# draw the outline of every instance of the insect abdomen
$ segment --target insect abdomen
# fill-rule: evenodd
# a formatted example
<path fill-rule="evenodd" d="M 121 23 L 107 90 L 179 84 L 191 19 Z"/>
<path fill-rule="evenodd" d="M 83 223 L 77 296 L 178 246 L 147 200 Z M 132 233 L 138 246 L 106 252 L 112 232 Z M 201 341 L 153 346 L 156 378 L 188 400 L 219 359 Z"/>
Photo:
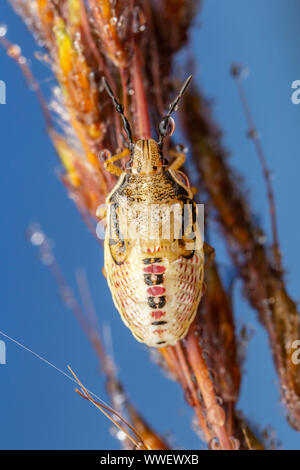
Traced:
<path fill-rule="evenodd" d="M 187 259 L 182 256 L 176 257 L 167 255 L 163 246 L 158 246 L 145 252 L 138 244 L 131 252 L 126 261 L 120 266 L 116 265 L 106 249 L 106 271 L 108 275 L 108 280 L 115 304 L 119 311 L 123 320 L 138 340 L 152 347 L 161 347 L 175 344 L 180 339 L 184 337 L 195 315 L 201 295 L 203 280 L 203 254 L 201 250 L 197 250 L 191 258 Z"/>

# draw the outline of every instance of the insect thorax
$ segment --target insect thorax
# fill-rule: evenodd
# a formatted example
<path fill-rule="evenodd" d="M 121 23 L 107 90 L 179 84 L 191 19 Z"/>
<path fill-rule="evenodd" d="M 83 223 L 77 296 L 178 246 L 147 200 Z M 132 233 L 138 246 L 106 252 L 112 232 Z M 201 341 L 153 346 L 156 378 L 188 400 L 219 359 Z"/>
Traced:
<path fill-rule="evenodd" d="M 164 246 L 164 250 L 168 256 L 172 257 L 180 255 L 190 256 L 195 248 L 195 236 L 187 240 L 187 234 L 195 232 L 196 206 L 192 198 L 191 190 L 178 179 L 175 172 L 166 170 L 158 174 L 150 175 L 144 175 L 128 173 L 121 177 L 117 186 L 107 198 L 108 212 L 108 224 L 106 236 L 108 240 L 112 257 L 117 264 L 123 264 L 134 245 L 138 244 L 142 251 L 152 250 L 156 245 Z"/>

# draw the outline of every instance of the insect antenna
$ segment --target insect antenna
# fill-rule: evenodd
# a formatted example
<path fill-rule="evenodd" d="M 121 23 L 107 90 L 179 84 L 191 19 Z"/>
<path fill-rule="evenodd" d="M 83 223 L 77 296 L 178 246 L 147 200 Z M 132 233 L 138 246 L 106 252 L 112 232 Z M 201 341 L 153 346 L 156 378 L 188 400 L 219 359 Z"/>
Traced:
<path fill-rule="evenodd" d="M 130 149 L 132 149 L 133 145 L 134 145 L 132 136 L 132 132 L 131 127 L 127 118 L 124 113 L 124 106 L 120 103 L 118 101 L 114 95 L 113 91 L 105 77 L 103 75 L 102 80 L 102 81 L 106 91 L 112 100 L 113 103 L 116 110 L 121 116 L 123 124 L 124 129 L 126 133 L 129 143 Z"/>
<path fill-rule="evenodd" d="M 192 75 L 190 75 L 185 81 L 178 94 L 176 98 L 172 101 L 170 105 L 167 113 L 162 119 L 159 125 L 159 141 L 158 143 L 161 150 L 162 150 L 163 142 L 165 137 L 169 134 L 170 118 L 172 113 L 177 110 L 178 101 L 179 102 L 190 83 L 192 79 Z"/>

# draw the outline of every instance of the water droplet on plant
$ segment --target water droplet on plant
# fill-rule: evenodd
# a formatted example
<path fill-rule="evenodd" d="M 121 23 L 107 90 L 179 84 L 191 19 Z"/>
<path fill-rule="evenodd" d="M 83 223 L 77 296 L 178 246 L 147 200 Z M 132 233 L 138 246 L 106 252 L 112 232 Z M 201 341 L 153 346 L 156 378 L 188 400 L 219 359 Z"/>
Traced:
<path fill-rule="evenodd" d="M 179 152 L 181 152 L 186 154 L 188 151 L 188 147 L 183 144 L 177 144 L 176 146 L 176 150 Z"/>
<path fill-rule="evenodd" d="M 61 88 L 57 86 L 53 88 L 53 95 L 56 97 L 60 97 L 61 95 Z"/>
<path fill-rule="evenodd" d="M 248 67 L 243 64 L 240 64 L 236 63 L 231 65 L 231 74 L 236 78 L 246 79 L 249 74 L 249 70 Z"/>
<path fill-rule="evenodd" d="M 14 44 L 15 45 L 11 45 L 8 49 L 7 52 L 10 57 L 15 58 L 19 56 L 21 52 L 21 48 L 18 45 Z"/>
<path fill-rule="evenodd" d="M 197 391 L 197 396 L 201 404 L 202 402 L 203 404 L 204 399 L 203 401 L 203 396 L 200 390 Z"/>
<path fill-rule="evenodd" d="M 137 6 L 134 8 L 133 17 L 133 32 L 136 33 L 142 32 L 145 31 L 146 27 L 146 18 L 143 12 L 139 6 Z"/>
<path fill-rule="evenodd" d="M 116 25 L 118 20 L 117 17 L 113 16 L 115 17 L 111 17 L 110 21 L 111 25 L 114 25 L 112 26 Z"/>
<path fill-rule="evenodd" d="M 256 237 L 258 238 L 256 238 L 257 242 L 261 245 L 264 245 L 266 242 L 267 238 L 265 234 L 262 234 Z"/>
<path fill-rule="evenodd" d="M 169 119 L 169 133 L 168 131 L 169 136 L 172 136 L 175 130 L 176 126 L 174 119 L 171 116 Z"/>
<path fill-rule="evenodd" d="M 239 450 L 240 446 L 240 441 L 236 438 L 233 436 L 230 439 L 230 440 L 232 447 L 233 450 Z"/>
<path fill-rule="evenodd" d="M 61 289 L 61 296 L 63 301 L 67 307 L 72 308 L 74 305 L 74 300 L 72 292 L 69 287 L 65 287 Z"/>
<path fill-rule="evenodd" d="M 209 421 L 213 424 L 217 425 L 218 426 L 223 426 L 225 423 L 226 416 L 224 410 L 218 405 L 214 405 L 208 410 L 207 417 L 208 421 Z"/>
<path fill-rule="evenodd" d="M 4 24 L 0 24 L 0 37 L 4 37 L 6 35 L 7 31 L 7 26 Z"/>
<path fill-rule="evenodd" d="M 46 252 L 41 253 L 40 258 L 43 264 L 50 266 L 53 262 L 53 255 L 48 251 L 44 251 Z"/>
<path fill-rule="evenodd" d="M 40 246 L 45 240 L 45 236 L 43 232 L 39 231 L 33 231 L 30 235 L 30 237 L 29 238 L 31 243 L 35 246 Z"/>
<path fill-rule="evenodd" d="M 217 396 L 216 399 L 218 404 L 221 405 L 223 404 L 223 398 L 221 396 Z"/>
<path fill-rule="evenodd" d="M 104 162 L 111 157 L 111 153 L 108 149 L 104 149 L 100 152 L 99 157 L 100 161 Z"/>
<path fill-rule="evenodd" d="M 117 25 L 118 32 L 121 37 L 124 35 L 126 23 L 124 15 L 121 15 L 119 18 Z"/>
<path fill-rule="evenodd" d="M 193 407 L 195 406 L 195 403 L 191 392 L 189 388 L 186 388 L 184 394 L 185 399 L 190 406 Z"/>
<path fill-rule="evenodd" d="M 198 383 L 197 382 L 196 377 L 194 373 L 191 374 L 191 379 L 194 384 Z"/>
<path fill-rule="evenodd" d="M 208 445 L 210 450 L 220 450 L 220 443 L 217 437 L 213 437 L 209 442 L 209 444 Z"/>
<path fill-rule="evenodd" d="M 125 432 L 121 430 L 119 430 L 116 435 L 117 439 L 121 441 L 124 441 L 126 438 L 127 437 Z"/>

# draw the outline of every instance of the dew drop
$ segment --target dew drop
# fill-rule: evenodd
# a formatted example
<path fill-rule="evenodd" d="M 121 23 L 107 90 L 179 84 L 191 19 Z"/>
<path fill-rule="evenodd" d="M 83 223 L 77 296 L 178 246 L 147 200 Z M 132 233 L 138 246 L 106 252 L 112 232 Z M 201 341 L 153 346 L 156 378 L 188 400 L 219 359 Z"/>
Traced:
<path fill-rule="evenodd" d="M 0 37 L 4 37 L 7 33 L 7 26 L 4 24 L 0 24 Z"/>
<path fill-rule="evenodd" d="M 124 441 L 126 438 L 127 437 L 124 431 L 120 430 L 118 430 L 116 435 L 117 439 L 121 441 Z"/>
<path fill-rule="evenodd" d="M 72 308 L 74 305 L 74 300 L 72 292 L 69 287 L 65 287 L 61 289 L 61 296 L 63 300 L 63 301 L 67 307 Z"/>
<path fill-rule="evenodd" d="M 26 57 L 22 56 L 20 56 L 18 60 L 19 64 L 23 65 L 26 64 L 27 60 Z"/>
<path fill-rule="evenodd" d="M 110 22 L 112 26 L 113 24 L 113 26 L 117 24 L 118 20 L 117 17 L 113 16 L 112 18 L 111 16 Z"/>
<path fill-rule="evenodd" d="M 226 416 L 224 411 L 223 408 L 222 409 L 220 405 L 214 405 L 208 410 L 207 417 L 208 421 L 209 421 L 213 424 L 214 424 L 218 426 L 223 426 L 225 423 Z"/>
<path fill-rule="evenodd" d="M 176 150 L 179 152 L 185 153 L 185 155 L 188 151 L 188 147 L 182 144 L 177 144 L 176 146 Z"/>
<path fill-rule="evenodd" d="M 126 401 L 126 399 L 124 395 L 124 394 L 119 392 L 119 393 L 114 394 L 114 402 L 120 406 Z"/>
<path fill-rule="evenodd" d="M 233 435 L 230 439 L 231 444 L 232 448 L 232 450 L 239 450 L 240 446 L 240 442 L 237 438 L 236 439 Z"/>
<path fill-rule="evenodd" d="M 124 15 L 121 15 L 119 18 L 117 26 L 119 34 L 122 35 L 124 34 L 125 24 L 125 19 Z"/>
<path fill-rule="evenodd" d="M 50 265 L 53 263 L 53 255 L 48 251 L 44 251 L 46 252 L 41 253 L 40 258 L 42 263 L 49 266 Z"/>
<path fill-rule="evenodd" d="M 146 27 L 146 20 L 145 16 L 143 12 L 138 5 L 134 8 L 133 17 L 133 32 L 136 33 L 142 32 L 145 31 Z"/>
<path fill-rule="evenodd" d="M 34 246 L 38 246 L 42 245 L 42 244 L 45 240 L 45 236 L 43 232 L 39 231 L 33 231 L 30 235 L 30 241 Z"/>
<path fill-rule="evenodd" d="M 231 74 L 236 78 L 246 79 L 249 74 L 249 69 L 244 64 L 240 64 L 236 63 L 231 65 Z"/>
<path fill-rule="evenodd" d="M 60 97 L 62 93 L 61 90 L 61 88 L 57 86 L 56 85 L 53 89 L 53 95 L 56 97 Z"/>
<path fill-rule="evenodd" d="M 223 404 L 223 398 L 221 396 L 217 396 L 216 399 L 218 404 L 221 405 Z"/>
<path fill-rule="evenodd" d="M 217 437 L 213 437 L 209 442 L 209 444 L 208 445 L 210 450 L 220 450 L 220 447 L 221 449 L 220 443 Z"/>
<path fill-rule="evenodd" d="M 91 72 L 89 72 L 88 76 L 91 81 L 93 81 L 95 78 L 95 74 L 92 70 Z"/>
<path fill-rule="evenodd" d="M 257 242 L 261 245 L 264 245 L 265 244 L 267 239 L 265 234 L 262 234 L 256 237 L 258 238 L 256 238 Z"/>
<path fill-rule="evenodd" d="M 195 405 L 195 403 L 191 392 L 189 388 L 186 388 L 184 394 L 185 399 L 188 404 L 192 407 L 196 406 Z"/>
<path fill-rule="evenodd" d="M 169 119 L 169 130 L 168 132 L 169 136 L 172 136 L 175 130 L 176 126 L 174 119 L 171 116 Z"/>
<path fill-rule="evenodd" d="M 111 153 L 108 149 L 104 149 L 100 152 L 99 157 L 100 161 L 104 162 L 111 157 Z"/>
<path fill-rule="evenodd" d="M 194 384 L 198 383 L 197 382 L 197 381 L 196 377 L 194 373 L 191 374 L 191 379 Z"/>
<path fill-rule="evenodd" d="M 11 45 L 8 49 L 7 52 L 10 57 L 15 58 L 19 56 L 21 52 L 21 48 L 18 45 L 14 44 L 15 45 Z"/>
<path fill-rule="evenodd" d="M 200 390 L 197 391 L 197 396 L 200 403 L 203 403 L 204 402 L 203 397 L 203 396 Z"/>

